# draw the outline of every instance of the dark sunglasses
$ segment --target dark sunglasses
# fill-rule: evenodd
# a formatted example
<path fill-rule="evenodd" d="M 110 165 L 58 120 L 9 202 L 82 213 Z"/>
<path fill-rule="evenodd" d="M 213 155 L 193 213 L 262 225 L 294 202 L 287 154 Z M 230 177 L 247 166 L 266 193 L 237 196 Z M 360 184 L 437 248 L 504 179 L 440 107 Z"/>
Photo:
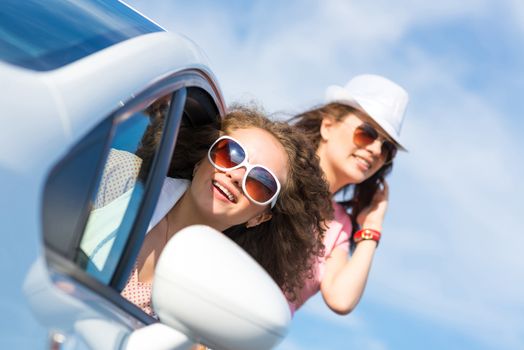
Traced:
<path fill-rule="evenodd" d="M 367 123 L 364 123 L 359 126 L 355 128 L 353 139 L 354 143 L 359 147 L 365 147 L 373 143 L 373 142 L 381 137 L 377 130 L 374 127 Z M 381 156 L 384 160 L 386 164 L 391 162 L 395 156 L 397 152 L 397 148 L 395 144 L 389 140 L 383 139 L 381 146 Z"/>
<path fill-rule="evenodd" d="M 242 190 L 249 200 L 258 205 L 266 205 L 271 203 L 271 209 L 275 205 L 281 186 L 277 178 L 271 170 L 261 165 L 254 165 L 249 163 L 247 152 L 243 146 L 236 140 L 228 136 L 222 136 L 215 141 L 209 149 L 208 156 L 210 163 L 217 169 L 223 171 L 230 171 L 242 167 L 246 168 L 242 183 Z"/>

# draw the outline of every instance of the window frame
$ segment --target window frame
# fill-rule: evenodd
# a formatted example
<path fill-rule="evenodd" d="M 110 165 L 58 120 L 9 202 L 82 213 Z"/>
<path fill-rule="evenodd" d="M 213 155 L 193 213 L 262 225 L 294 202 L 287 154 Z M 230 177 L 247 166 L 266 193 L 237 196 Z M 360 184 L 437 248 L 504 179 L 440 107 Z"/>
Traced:
<path fill-rule="evenodd" d="M 42 209 L 45 256 L 49 268 L 59 274 L 68 276 L 89 289 L 108 300 L 129 315 L 147 325 L 158 321 L 124 298 L 119 293 L 124 287 L 144 239 L 146 230 L 153 212 L 174 151 L 179 129 L 188 97 L 188 91 L 194 88 L 202 89 L 208 97 L 208 101 L 217 113 L 216 119 L 222 117 L 225 113 L 225 108 L 220 91 L 212 79 L 205 72 L 198 69 L 187 69 L 161 78 L 130 99 L 120 108 L 112 113 L 98 124 L 90 133 L 76 144 L 51 171 L 46 182 Z M 54 248 L 46 238 L 46 205 L 47 185 L 55 173 L 59 172 L 64 163 L 71 160 L 84 141 L 93 133 L 102 131 L 106 138 L 103 150 L 99 156 L 97 168 L 91 182 L 86 203 L 83 203 L 82 213 L 75 228 L 74 232 L 70 233 L 72 242 L 70 247 L 77 247 L 80 243 L 90 212 L 90 200 L 99 180 L 109 153 L 111 134 L 118 124 L 118 120 L 145 108 L 150 102 L 168 94 L 172 94 L 170 107 L 162 138 L 156 155 L 151 165 L 150 173 L 144 187 L 144 196 L 122 254 L 109 284 L 105 285 L 75 264 L 73 260 L 74 252 L 66 253 Z"/>

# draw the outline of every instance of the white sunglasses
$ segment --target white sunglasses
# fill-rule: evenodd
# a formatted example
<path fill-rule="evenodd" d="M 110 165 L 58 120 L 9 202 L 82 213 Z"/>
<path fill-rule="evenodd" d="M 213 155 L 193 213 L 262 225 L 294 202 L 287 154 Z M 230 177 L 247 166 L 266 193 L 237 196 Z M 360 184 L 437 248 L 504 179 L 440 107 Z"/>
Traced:
<path fill-rule="evenodd" d="M 208 151 L 208 158 L 211 164 L 217 169 L 225 172 L 242 167 L 246 168 L 242 182 L 242 189 L 247 198 L 254 203 L 258 205 L 266 205 L 270 203 L 272 209 L 276 203 L 281 187 L 280 183 L 275 175 L 270 169 L 258 164 L 250 164 L 248 161 L 248 155 L 246 150 L 238 141 L 231 137 L 227 136 L 221 136 L 212 144 Z"/>

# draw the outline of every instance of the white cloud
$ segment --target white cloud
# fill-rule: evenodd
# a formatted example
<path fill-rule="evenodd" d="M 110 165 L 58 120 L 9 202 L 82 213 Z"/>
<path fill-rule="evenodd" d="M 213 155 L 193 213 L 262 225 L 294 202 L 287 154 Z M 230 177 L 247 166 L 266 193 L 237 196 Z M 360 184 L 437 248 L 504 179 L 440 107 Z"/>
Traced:
<path fill-rule="evenodd" d="M 452 16 L 481 15 L 486 8 L 486 1 L 444 2 L 415 2 L 406 0 L 401 2 L 363 2 L 335 0 L 324 1 L 264 2 L 255 2 L 250 11 L 240 14 L 214 3 L 191 7 L 179 1 L 146 3 L 137 0 L 129 2 L 139 7 L 149 7 L 147 13 L 154 14 L 159 23 L 171 30 L 180 31 L 190 36 L 208 52 L 226 95 L 230 101 L 254 96 L 271 109 L 303 109 L 313 101 L 320 102 L 324 87 L 333 83 L 344 83 L 350 76 L 370 68 L 370 58 L 381 55 L 386 48 L 399 41 L 404 33 L 415 24 L 433 22 Z"/>
<path fill-rule="evenodd" d="M 519 202 L 524 196 L 524 188 L 517 185 L 524 174 L 524 164 L 518 161 L 523 143 L 508 123 L 508 118 L 491 105 L 489 99 L 470 89 L 464 88 L 455 74 L 460 74 L 460 70 L 451 72 L 439 63 L 421 55 L 413 61 L 414 72 L 406 76 L 416 99 L 424 103 L 416 104 L 409 115 L 420 117 L 407 122 L 405 135 L 412 146 L 410 153 L 402 157 L 398 165 L 404 175 L 409 174 L 409 179 L 394 178 L 398 191 L 394 194 L 401 207 L 392 206 L 390 215 L 403 215 L 403 220 L 395 220 L 388 230 L 386 238 L 378 253 L 368 291 L 375 301 L 405 312 L 411 312 L 448 328 L 462 331 L 474 339 L 496 346 L 518 347 L 523 341 L 522 311 L 524 306 L 524 283 L 522 279 L 524 260 L 520 258 L 524 239 L 519 229 L 522 206 Z"/>
<path fill-rule="evenodd" d="M 318 349 L 321 342 L 323 348 L 333 348 L 333 344 L 329 341 L 334 341 L 338 344 L 343 344 L 343 348 L 354 349 L 387 350 L 389 346 L 381 339 L 377 338 L 373 331 L 374 327 L 366 321 L 362 314 L 357 310 L 346 316 L 341 316 L 331 312 L 325 304 L 320 294 L 317 294 L 298 310 L 295 317 L 301 318 L 307 321 L 318 323 L 320 321 L 334 333 L 343 334 L 342 340 L 325 339 L 325 341 L 320 340 L 314 344 L 310 344 L 306 341 L 302 342 L 289 336 L 277 349 L 282 350 L 307 349 Z M 319 335 L 326 334 L 318 329 L 317 334 Z"/>
<path fill-rule="evenodd" d="M 521 33 L 524 33 L 524 5 L 522 1 L 516 0 L 507 0 L 508 3 L 509 13 L 513 23 L 516 26 L 520 29 Z"/>

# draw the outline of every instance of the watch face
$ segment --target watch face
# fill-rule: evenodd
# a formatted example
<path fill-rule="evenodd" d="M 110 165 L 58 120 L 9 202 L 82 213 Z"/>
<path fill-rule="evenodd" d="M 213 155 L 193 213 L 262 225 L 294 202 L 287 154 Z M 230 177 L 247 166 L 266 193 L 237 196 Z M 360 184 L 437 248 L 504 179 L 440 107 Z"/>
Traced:
<path fill-rule="evenodd" d="M 373 240 L 377 242 L 378 243 L 381 237 L 381 233 L 379 231 L 371 229 L 361 229 L 354 234 L 354 238 L 353 239 L 355 243 L 357 243 L 363 240 Z"/>

